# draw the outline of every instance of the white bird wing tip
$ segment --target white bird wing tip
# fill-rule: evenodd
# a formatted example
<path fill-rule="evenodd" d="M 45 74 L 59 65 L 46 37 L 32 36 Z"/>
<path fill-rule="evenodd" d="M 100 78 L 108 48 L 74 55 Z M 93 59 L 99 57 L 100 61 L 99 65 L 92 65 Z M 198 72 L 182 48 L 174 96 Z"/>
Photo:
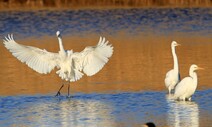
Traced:
<path fill-rule="evenodd" d="M 8 34 L 8 35 L 4 37 L 3 42 L 5 43 L 10 41 L 14 41 L 13 34 Z"/>

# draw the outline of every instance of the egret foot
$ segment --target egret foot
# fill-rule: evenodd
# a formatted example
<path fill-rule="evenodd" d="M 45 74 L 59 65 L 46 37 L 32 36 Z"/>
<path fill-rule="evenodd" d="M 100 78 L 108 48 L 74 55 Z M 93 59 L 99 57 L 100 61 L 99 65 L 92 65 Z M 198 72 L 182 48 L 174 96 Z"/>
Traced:
<path fill-rule="evenodd" d="M 191 97 L 189 98 L 185 98 L 185 101 L 191 101 Z"/>
<path fill-rule="evenodd" d="M 70 84 L 68 84 L 68 93 L 67 98 L 71 98 L 70 93 Z"/>
<path fill-rule="evenodd" d="M 70 98 L 69 99 L 73 97 L 69 95 L 67 95 L 66 98 Z"/>
<path fill-rule="evenodd" d="M 172 90 L 169 86 L 167 94 L 171 95 L 172 94 Z"/>
<path fill-rule="evenodd" d="M 62 94 L 58 91 L 56 95 L 54 96 L 57 97 L 61 95 Z"/>
<path fill-rule="evenodd" d="M 64 84 L 62 84 L 62 85 L 55 96 L 56 97 L 61 95 L 60 90 L 63 88 Z"/>
<path fill-rule="evenodd" d="M 172 93 L 168 91 L 165 93 L 168 95 L 172 95 Z"/>

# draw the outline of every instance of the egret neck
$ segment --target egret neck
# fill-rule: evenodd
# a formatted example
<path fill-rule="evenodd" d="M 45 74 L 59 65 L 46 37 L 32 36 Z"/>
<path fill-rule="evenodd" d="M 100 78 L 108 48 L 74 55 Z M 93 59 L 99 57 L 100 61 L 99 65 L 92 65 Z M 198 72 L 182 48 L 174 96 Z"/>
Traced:
<path fill-rule="evenodd" d="M 193 80 L 196 85 L 197 83 L 198 80 L 197 79 L 197 73 L 193 71 L 195 70 L 191 69 L 190 68 L 189 74 L 190 76 Z"/>
<path fill-rule="evenodd" d="M 177 56 L 175 50 L 175 46 L 170 47 L 172 48 L 172 52 L 174 63 L 174 71 L 178 73 L 179 72 L 178 61 Z"/>
<path fill-rule="evenodd" d="M 64 56 L 65 56 L 65 52 L 62 42 L 61 36 L 58 36 L 59 46 L 60 49 L 59 54 L 63 55 Z"/>

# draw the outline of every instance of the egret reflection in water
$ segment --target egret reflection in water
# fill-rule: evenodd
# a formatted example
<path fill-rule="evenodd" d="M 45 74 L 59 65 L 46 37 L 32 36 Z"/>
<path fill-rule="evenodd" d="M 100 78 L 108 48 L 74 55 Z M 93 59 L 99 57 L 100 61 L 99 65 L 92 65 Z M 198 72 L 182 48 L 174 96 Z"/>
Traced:
<path fill-rule="evenodd" d="M 10 105 L 5 112 L 8 112 L 6 117 L 4 118 L 9 118 L 11 119 L 7 123 L 3 123 L 3 125 L 12 126 L 41 126 L 39 125 L 48 126 L 66 126 L 64 127 L 71 126 L 77 127 L 86 126 L 88 127 L 93 126 L 91 127 L 100 126 L 115 126 L 115 124 L 114 120 L 110 115 L 110 113 L 112 109 L 109 104 L 96 100 L 88 99 L 90 100 L 84 99 L 79 99 L 71 98 L 73 99 L 61 98 L 63 99 L 59 100 L 56 98 L 48 97 L 44 96 L 46 97 L 26 97 L 24 100 L 20 99 L 20 102 L 16 101 L 13 106 Z M 18 105 L 22 108 L 16 108 L 16 103 L 20 103 Z M 14 100 L 13 99 L 17 100 L 17 98 L 13 98 L 12 100 L 10 97 L 10 101 Z"/>
<path fill-rule="evenodd" d="M 197 103 L 189 101 L 176 101 L 173 99 L 173 95 L 167 95 L 168 111 L 167 123 L 169 126 L 180 127 L 189 127 L 187 126 L 195 127 L 199 127 L 199 108 Z"/>

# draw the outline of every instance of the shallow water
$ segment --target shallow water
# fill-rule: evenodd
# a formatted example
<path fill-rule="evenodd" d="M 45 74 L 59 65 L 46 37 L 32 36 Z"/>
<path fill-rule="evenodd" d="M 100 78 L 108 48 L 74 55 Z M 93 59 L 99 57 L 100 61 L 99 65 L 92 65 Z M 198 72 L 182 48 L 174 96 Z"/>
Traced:
<path fill-rule="evenodd" d="M 57 98 L 53 97 L 60 86 L 62 80 L 55 74 L 55 70 L 51 73 L 47 75 L 40 75 L 17 60 L 7 51 L 3 45 L 0 46 L 0 126 L 41 126 L 39 125 L 51 126 L 139 126 L 148 121 L 153 121 L 159 126 L 169 126 L 173 127 L 188 126 L 209 126 L 212 112 L 211 104 L 212 92 L 211 88 L 212 70 L 212 8 L 182 8 L 168 9 L 170 8 L 156 9 L 151 8 L 149 9 L 134 9 L 84 10 L 54 10 L 50 11 L 46 10 L 38 11 L 4 11 L 0 12 L 0 36 L 4 36 L 9 33 L 13 33 L 16 41 L 22 44 L 31 45 L 54 52 L 58 52 L 58 43 L 54 33 L 58 30 L 61 30 L 63 37 L 64 45 L 66 49 L 74 49 L 74 51 L 81 51 L 85 46 L 94 45 L 98 42 L 99 36 L 105 36 L 114 47 L 114 53 L 112 57 L 102 70 L 94 76 L 90 77 L 84 76 L 81 80 L 71 84 L 71 91 L 73 98 L 68 99 L 64 96 Z M 198 88 L 191 102 L 177 102 L 171 99 L 173 97 L 165 96 L 166 89 L 164 85 L 165 73 L 173 67 L 173 62 L 169 44 L 174 40 L 183 45 L 176 49 L 179 61 L 181 77 L 188 76 L 188 70 L 190 65 L 194 63 L 206 69 L 203 71 L 198 71 Z M 62 95 L 66 95 L 67 91 L 67 85 L 62 91 Z"/>
<path fill-rule="evenodd" d="M 193 102 L 181 102 L 175 101 L 169 97 L 163 92 L 157 92 L 153 91 L 130 93 L 102 94 L 98 94 L 94 93 L 90 94 L 82 94 L 78 93 L 69 98 L 62 96 L 58 98 L 50 95 L 20 96 L 12 96 L 0 97 L 0 122 L 1 126 L 71 126 L 79 127 L 86 126 L 92 127 L 99 126 L 123 126 L 121 127 L 130 126 L 140 126 L 148 121 L 154 121 L 157 126 L 184 127 L 190 126 L 195 127 L 203 126 L 206 127 L 211 125 L 212 109 L 211 105 L 212 103 L 212 90 L 206 90 L 202 91 L 197 91 L 193 98 Z"/>

